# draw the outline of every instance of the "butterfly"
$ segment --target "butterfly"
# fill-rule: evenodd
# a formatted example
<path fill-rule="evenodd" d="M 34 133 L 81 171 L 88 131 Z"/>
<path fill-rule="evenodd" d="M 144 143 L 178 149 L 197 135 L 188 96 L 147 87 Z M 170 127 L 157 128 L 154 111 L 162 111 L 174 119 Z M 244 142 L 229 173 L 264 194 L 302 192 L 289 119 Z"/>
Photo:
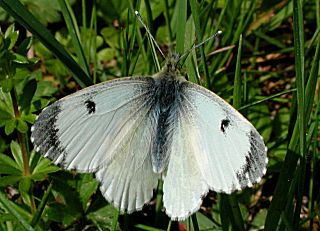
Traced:
<path fill-rule="evenodd" d="M 32 128 L 31 139 L 37 151 L 54 162 L 68 169 L 75 169 L 80 172 L 94 172 L 100 184 L 100 190 L 104 197 L 122 212 L 132 212 L 141 209 L 151 199 L 159 179 L 163 179 L 163 203 L 167 214 L 174 220 L 183 220 L 199 209 L 203 197 L 211 190 L 218 192 L 230 193 L 259 182 L 266 171 L 267 151 L 263 139 L 254 126 L 229 104 L 212 92 L 187 80 L 177 72 L 178 55 L 172 54 L 161 71 L 151 76 L 121 78 L 93 85 L 61 99 L 44 109 L 38 117 Z"/>
<path fill-rule="evenodd" d="M 76 92 L 57 101 L 43 110 L 32 127 L 31 139 L 37 152 L 52 160 L 55 164 L 63 166 L 67 169 L 75 169 L 80 172 L 93 172 L 100 183 L 100 191 L 106 199 L 122 212 L 130 213 L 142 209 L 145 204 L 150 201 L 157 186 L 159 179 L 163 179 L 163 203 L 167 214 L 173 220 L 183 220 L 199 209 L 203 198 L 211 189 L 217 192 L 231 193 L 259 182 L 265 173 L 268 160 L 267 151 L 262 137 L 251 123 L 236 110 L 220 97 L 205 88 L 188 81 L 180 74 L 178 64 L 182 56 L 172 52 L 168 57 L 162 70 L 152 76 L 126 77 L 97 84 Z M 140 16 L 139 11 L 134 11 L 137 17 L 162 55 L 164 55 Z M 190 51 L 222 33 L 219 31 L 190 50 Z"/>

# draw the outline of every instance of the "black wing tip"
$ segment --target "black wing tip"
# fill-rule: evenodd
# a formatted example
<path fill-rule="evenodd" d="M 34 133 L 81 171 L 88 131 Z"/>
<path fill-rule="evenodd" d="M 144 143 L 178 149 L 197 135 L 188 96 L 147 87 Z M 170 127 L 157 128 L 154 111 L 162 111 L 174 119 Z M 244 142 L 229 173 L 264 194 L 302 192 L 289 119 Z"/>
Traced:
<path fill-rule="evenodd" d="M 61 158 L 61 155 L 65 156 L 65 149 L 62 147 L 57 134 L 59 130 L 56 124 L 57 118 L 61 111 L 61 102 L 57 101 L 49 106 L 43 109 L 41 113 L 36 117 L 36 121 L 31 128 L 31 137 L 30 139 L 34 147 L 35 151 L 41 154 L 56 163 L 56 159 Z M 58 162 L 63 165 L 63 156 L 62 160 Z"/>
<path fill-rule="evenodd" d="M 256 130 L 254 127 L 248 134 L 250 145 L 250 150 L 245 155 L 245 163 L 240 170 L 236 172 L 236 176 L 240 185 L 240 189 L 247 187 L 252 187 L 256 183 L 260 182 L 263 176 L 266 174 L 268 161 L 267 152 L 267 148 L 264 143 L 263 138 Z"/>

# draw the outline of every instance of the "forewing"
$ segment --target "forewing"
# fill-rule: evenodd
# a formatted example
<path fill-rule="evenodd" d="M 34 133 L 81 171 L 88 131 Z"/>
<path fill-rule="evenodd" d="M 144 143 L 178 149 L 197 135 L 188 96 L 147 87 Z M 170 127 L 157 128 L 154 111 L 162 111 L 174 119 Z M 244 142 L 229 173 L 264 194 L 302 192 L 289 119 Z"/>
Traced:
<path fill-rule="evenodd" d="M 152 190 L 156 187 L 158 176 L 152 171 L 150 150 L 152 150 L 153 140 L 155 136 L 156 112 L 153 107 L 153 98 L 151 97 L 153 85 L 153 79 L 149 77 L 141 78 L 124 78 L 107 82 L 90 87 L 75 93 L 60 100 L 45 109 L 38 117 L 32 129 L 32 140 L 37 150 L 45 156 L 69 169 L 74 169 L 85 172 L 96 172 L 97 177 L 101 183 L 101 190 L 105 197 L 121 210 L 130 212 L 140 208 L 152 197 Z"/>
<path fill-rule="evenodd" d="M 111 81 L 89 87 L 63 98 L 46 108 L 38 117 L 32 129 L 32 140 L 37 150 L 44 155 L 52 160 L 57 164 L 60 164 L 69 169 L 76 169 L 80 171 L 93 171 L 113 158 L 115 154 L 115 150 L 122 142 L 124 136 L 130 135 L 133 127 L 147 117 L 152 103 L 150 100 L 145 100 L 149 92 L 148 86 L 150 85 L 148 78 L 140 78 L 134 79 L 127 78 L 118 80 Z"/>
<path fill-rule="evenodd" d="M 200 86 L 188 82 L 182 87 L 181 104 L 185 109 L 185 113 L 182 117 L 186 126 L 190 132 L 189 137 L 190 145 L 194 151 L 194 160 L 198 165 L 203 176 L 210 189 L 215 191 L 229 193 L 243 188 L 259 181 L 266 171 L 267 158 L 266 154 L 267 150 L 261 136 L 251 123 L 250 123 L 237 111 L 222 99 L 213 93 Z"/>

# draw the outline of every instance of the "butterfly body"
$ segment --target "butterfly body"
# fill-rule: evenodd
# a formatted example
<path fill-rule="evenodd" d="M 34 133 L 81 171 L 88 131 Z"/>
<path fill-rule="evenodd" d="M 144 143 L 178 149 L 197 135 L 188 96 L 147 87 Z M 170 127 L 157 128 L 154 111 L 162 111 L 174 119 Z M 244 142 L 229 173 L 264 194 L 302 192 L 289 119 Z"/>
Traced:
<path fill-rule="evenodd" d="M 266 170 L 266 149 L 262 138 L 257 131 L 243 116 L 217 95 L 202 87 L 187 81 L 177 73 L 177 57 L 173 54 L 162 71 L 150 77 L 128 77 L 99 84 L 83 89 L 52 104 L 40 114 L 32 129 L 32 140 L 37 150 L 45 156 L 68 169 L 75 169 L 81 172 L 94 172 L 101 184 L 100 189 L 105 198 L 121 211 L 132 212 L 140 209 L 150 200 L 160 178 L 164 180 L 163 190 L 164 194 L 163 201 L 168 215 L 173 219 L 183 220 L 200 207 L 203 197 L 210 190 L 229 193 L 243 188 L 259 181 Z"/>
<path fill-rule="evenodd" d="M 171 144 L 174 126 L 176 119 L 177 115 L 178 105 L 181 99 L 181 92 L 182 86 L 185 80 L 181 78 L 179 79 L 174 75 L 172 75 L 167 72 L 160 72 L 158 76 L 153 77 L 153 85 L 150 97 L 154 99 L 153 105 L 155 110 L 157 111 L 156 117 L 155 130 L 155 137 L 153 146 L 153 150 L 151 150 L 150 154 L 152 157 L 153 170 L 158 173 L 162 173 L 165 168 L 167 167 L 169 159 L 169 148 Z"/>

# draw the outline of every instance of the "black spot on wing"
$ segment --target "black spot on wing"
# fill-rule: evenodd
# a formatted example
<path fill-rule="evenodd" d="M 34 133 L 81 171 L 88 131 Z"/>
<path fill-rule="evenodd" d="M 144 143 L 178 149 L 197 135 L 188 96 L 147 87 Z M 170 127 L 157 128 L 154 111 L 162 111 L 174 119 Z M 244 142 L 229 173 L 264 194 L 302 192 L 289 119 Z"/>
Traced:
<path fill-rule="evenodd" d="M 37 150 L 39 152 L 43 155 L 54 161 L 60 156 L 65 156 L 66 153 L 64 147 L 61 146 L 58 135 L 59 130 L 57 126 L 57 122 L 58 116 L 61 111 L 61 106 L 59 100 L 57 102 L 46 108 L 38 117 L 34 125 L 33 124 L 33 129 L 31 137 L 32 137 L 33 143 Z M 63 165 L 63 158 L 59 163 Z"/>
<path fill-rule="evenodd" d="M 94 101 L 90 100 L 86 100 L 85 103 L 86 109 L 87 107 L 88 114 L 92 114 L 95 113 L 96 107 L 96 105 Z"/>
<path fill-rule="evenodd" d="M 224 133 L 226 128 L 229 126 L 230 122 L 231 121 L 227 119 L 223 119 L 221 122 L 220 130 Z"/>
<path fill-rule="evenodd" d="M 250 144 L 250 150 L 246 153 L 245 158 L 245 162 L 239 171 L 236 172 L 236 175 L 241 187 L 244 187 L 256 182 L 263 174 L 265 169 L 266 161 L 266 153 L 264 144 L 262 139 L 259 134 L 255 131 L 252 130 L 248 135 Z"/>

